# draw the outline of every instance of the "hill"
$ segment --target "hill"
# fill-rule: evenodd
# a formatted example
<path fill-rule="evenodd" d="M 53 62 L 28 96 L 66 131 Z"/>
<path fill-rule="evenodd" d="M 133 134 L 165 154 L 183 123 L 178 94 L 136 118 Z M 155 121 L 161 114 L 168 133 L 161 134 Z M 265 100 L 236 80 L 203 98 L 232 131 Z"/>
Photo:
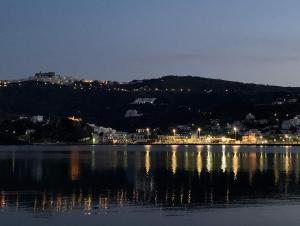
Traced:
<path fill-rule="evenodd" d="M 202 125 L 217 119 L 222 124 L 242 119 L 250 112 L 255 115 L 257 119 L 282 120 L 300 114 L 300 104 L 299 100 L 300 88 L 294 87 L 286 87 L 251 84 L 198 77 L 186 76 L 167 76 L 159 78 L 142 80 L 136 80 L 126 83 L 76 80 L 67 83 L 36 80 L 35 79 L 11 82 L 2 81 L 0 89 L 0 113 L 2 119 L 24 115 L 64 116 L 77 115 L 90 122 L 127 131 L 131 131 L 137 128 L 148 127 L 154 128 L 158 127 L 164 129 L 175 125 L 186 124 L 193 124 Z"/>

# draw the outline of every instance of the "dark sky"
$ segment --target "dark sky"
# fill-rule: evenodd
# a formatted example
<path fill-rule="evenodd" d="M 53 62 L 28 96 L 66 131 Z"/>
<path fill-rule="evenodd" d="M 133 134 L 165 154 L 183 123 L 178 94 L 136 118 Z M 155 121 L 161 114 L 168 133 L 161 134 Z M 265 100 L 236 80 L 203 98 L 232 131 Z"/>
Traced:
<path fill-rule="evenodd" d="M 300 78 L 299 74 L 300 66 L 300 1 L 292 0 L 157 0 L 0 0 L 0 79 L 18 78 L 30 75 L 37 71 L 55 71 L 62 74 L 83 78 L 126 81 L 133 79 L 156 77 L 169 74 L 186 75 L 194 75 L 240 81 L 260 83 L 300 86 Z"/>

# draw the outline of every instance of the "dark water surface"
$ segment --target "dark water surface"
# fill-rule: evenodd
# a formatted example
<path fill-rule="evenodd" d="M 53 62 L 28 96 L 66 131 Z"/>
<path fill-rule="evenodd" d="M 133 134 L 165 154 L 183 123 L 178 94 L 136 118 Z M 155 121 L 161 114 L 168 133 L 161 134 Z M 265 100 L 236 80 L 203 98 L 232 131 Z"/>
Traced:
<path fill-rule="evenodd" d="M 160 225 L 299 225 L 300 219 L 300 147 L 218 146 L 144 146 L 139 146 L 0 146 L 0 225 L 53 225 L 57 226 L 64 225 L 135 225 L 139 226 Z"/>

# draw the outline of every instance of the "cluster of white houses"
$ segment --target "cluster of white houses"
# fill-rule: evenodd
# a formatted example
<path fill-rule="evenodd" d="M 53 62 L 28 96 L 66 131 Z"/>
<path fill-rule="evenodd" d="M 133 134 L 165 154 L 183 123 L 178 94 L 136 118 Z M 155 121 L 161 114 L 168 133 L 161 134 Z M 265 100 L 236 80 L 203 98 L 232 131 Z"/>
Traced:
<path fill-rule="evenodd" d="M 111 128 L 99 127 L 94 124 L 88 124 L 94 129 L 94 133 L 92 135 L 92 143 L 95 144 L 145 144 L 149 143 L 154 144 L 214 144 L 254 144 L 267 142 L 261 136 L 257 137 L 255 133 L 250 133 L 243 135 L 241 140 L 238 140 L 231 138 L 223 136 L 212 136 L 208 135 L 202 136 L 196 133 L 188 136 L 179 134 L 167 135 L 158 135 L 154 137 L 150 136 L 150 131 L 148 128 L 144 129 L 140 129 L 133 133 L 117 131 Z"/>
<path fill-rule="evenodd" d="M 223 132 L 216 133 L 212 132 L 221 127 L 218 121 L 206 128 L 206 134 L 201 133 L 201 128 L 195 129 L 190 126 L 186 125 L 177 126 L 167 133 L 163 134 L 149 128 L 138 129 L 133 133 L 118 131 L 112 128 L 107 128 L 93 124 L 87 124 L 94 130 L 90 137 L 82 138 L 81 142 L 97 144 L 177 144 L 252 144 L 281 143 L 300 143 L 300 138 L 299 134 L 300 128 L 300 114 L 291 119 L 283 120 L 281 124 L 281 132 L 277 134 L 272 134 L 268 131 L 262 134 L 258 129 L 249 130 L 245 125 L 245 123 L 237 121 L 231 124 L 228 124 Z M 47 125 L 50 119 L 40 115 L 35 115 L 31 116 L 19 116 L 19 120 L 29 120 L 35 123 L 40 123 L 43 125 Z M 255 116 L 250 113 L 245 116 L 245 122 L 253 122 L 261 124 L 259 120 L 255 120 Z M 80 117 L 70 116 L 68 119 L 77 123 L 83 122 Z M 25 135 L 30 135 L 36 132 L 34 129 L 29 128 L 25 131 Z M 155 101 L 155 99 L 140 99 L 135 102 L 141 102 L 142 105 L 146 101 Z M 290 132 L 290 128 L 294 128 L 295 132 Z M 219 135 L 211 135 L 213 134 L 221 134 Z"/>

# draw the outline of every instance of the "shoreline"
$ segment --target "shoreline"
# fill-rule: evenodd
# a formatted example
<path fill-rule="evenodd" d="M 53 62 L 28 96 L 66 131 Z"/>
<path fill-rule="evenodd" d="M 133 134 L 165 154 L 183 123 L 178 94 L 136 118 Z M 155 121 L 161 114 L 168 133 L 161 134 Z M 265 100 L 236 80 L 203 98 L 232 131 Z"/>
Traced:
<path fill-rule="evenodd" d="M 248 144 L 244 143 L 240 144 L 217 143 L 207 144 L 209 143 L 191 143 L 187 144 L 181 143 L 180 144 L 176 143 L 158 143 L 160 144 L 155 143 L 151 144 L 147 143 L 127 144 L 95 144 L 75 143 L 35 143 L 33 144 L 0 144 L 0 146 L 76 146 L 126 146 L 143 146 L 147 145 L 152 146 L 171 146 L 175 145 L 180 146 L 196 146 L 200 145 L 203 146 L 300 146 L 300 143 L 292 144 L 286 144 L 282 143 L 273 144 L 269 143 L 265 144 Z"/>

